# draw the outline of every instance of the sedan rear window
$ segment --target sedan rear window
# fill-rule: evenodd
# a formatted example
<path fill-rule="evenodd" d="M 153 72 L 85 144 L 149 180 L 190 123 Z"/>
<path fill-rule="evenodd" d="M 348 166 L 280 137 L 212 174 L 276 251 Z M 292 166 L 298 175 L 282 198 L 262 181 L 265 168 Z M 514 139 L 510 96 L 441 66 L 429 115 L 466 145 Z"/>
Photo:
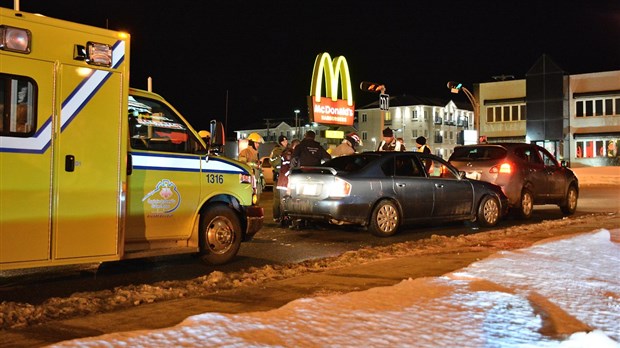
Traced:
<path fill-rule="evenodd" d="M 506 149 L 496 146 L 477 146 L 475 147 L 459 147 L 455 148 L 454 153 L 450 156 L 450 161 L 478 161 L 493 160 L 500 159 L 505 157 L 507 153 Z"/>
<path fill-rule="evenodd" d="M 363 168 L 370 163 L 378 158 L 376 155 L 357 155 L 353 156 L 343 156 L 337 157 L 328 161 L 323 164 L 323 166 L 333 168 L 339 171 L 354 172 L 359 170 Z"/>

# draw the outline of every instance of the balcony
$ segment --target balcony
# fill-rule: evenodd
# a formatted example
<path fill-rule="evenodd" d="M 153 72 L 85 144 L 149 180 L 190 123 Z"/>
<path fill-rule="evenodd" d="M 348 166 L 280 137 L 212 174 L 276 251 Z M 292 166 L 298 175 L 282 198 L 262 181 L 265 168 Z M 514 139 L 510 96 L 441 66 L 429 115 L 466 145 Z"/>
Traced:
<path fill-rule="evenodd" d="M 437 125 L 441 125 L 443 122 L 442 118 L 438 116 L 435 116 L 434 119 L 434 124 Z"/>

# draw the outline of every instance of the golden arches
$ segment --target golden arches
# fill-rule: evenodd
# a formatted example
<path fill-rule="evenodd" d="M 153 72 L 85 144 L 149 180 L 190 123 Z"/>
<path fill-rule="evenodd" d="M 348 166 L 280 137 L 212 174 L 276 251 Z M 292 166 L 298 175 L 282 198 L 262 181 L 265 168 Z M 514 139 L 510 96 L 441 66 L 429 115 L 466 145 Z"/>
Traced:
<path fill-rule="evenodd" d="M 320 102 L 321 98 L 322 79 L 325 75 L 326 93 L 326 97 L 330 98 L 335 102 L 338 98 L 338 83 L 341 79 L 342 98 L 347 100 L 349 106 L 353 106 L 353 100 L 350 75 L 347 62 L 344 56 L 335 57 L 333 61 L 330 55 L 325 52 L 317 55 L 315 62 L 311 85 L 310 95 L 315 97 L 315 102 Z"/>

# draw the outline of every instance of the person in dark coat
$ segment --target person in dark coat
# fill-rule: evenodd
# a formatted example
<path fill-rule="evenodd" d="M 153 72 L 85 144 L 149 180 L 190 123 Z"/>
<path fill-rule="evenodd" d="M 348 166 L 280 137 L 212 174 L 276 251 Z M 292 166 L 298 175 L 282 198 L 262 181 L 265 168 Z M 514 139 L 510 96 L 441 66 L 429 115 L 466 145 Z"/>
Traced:
<path fill-rule="evenodd" d="M 403 144 L 394 137 L 393 130 L 387 127 L 382 131 L 383 138 L 376 151 L 406 151 L 404 144 Z"/>
<path fill-rule="evenodd" d="M 417 152 L 423 152 L 421 153 L 431 154 L 432 151 L 431 150 L 426 144 L 426 138 L 422 136 L 416 138 L 416 142 Z"/>
<path fill-rule="evenodd" d="M 331 159 L 331 155 L 314 139 L 316 135 L 314 131 L 310 130 L 306 132 L 303 140 L 296 146 L 293 153 L 293 157 L 299 166 L 318 166 L 324 161 Z"/>

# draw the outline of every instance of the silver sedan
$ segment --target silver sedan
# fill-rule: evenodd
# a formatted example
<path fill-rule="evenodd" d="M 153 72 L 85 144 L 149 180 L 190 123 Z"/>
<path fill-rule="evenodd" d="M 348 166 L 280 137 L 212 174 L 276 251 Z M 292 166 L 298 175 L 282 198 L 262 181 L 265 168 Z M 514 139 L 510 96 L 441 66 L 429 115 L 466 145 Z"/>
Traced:
<path fill-rule="evenodd" d="M 294 169 L 290 175 L 288 190 L 283 200 L 283 213 L 293 219 L 324 221 L 335 224 L 354 224 L 367 227 L 372 234 L 383 237 L 394 235 L 402 225 L 433 221 L 445 222 L 462 220 L 475 221 L 484 226 L 494 226 L 507 212 L 507 198 L 498 185 L 466 178 L 465 174 L 437 156 L 414 152 L 367 152 L 359 154 L 334 158 L 319 167 L 303 167 Z"/>

